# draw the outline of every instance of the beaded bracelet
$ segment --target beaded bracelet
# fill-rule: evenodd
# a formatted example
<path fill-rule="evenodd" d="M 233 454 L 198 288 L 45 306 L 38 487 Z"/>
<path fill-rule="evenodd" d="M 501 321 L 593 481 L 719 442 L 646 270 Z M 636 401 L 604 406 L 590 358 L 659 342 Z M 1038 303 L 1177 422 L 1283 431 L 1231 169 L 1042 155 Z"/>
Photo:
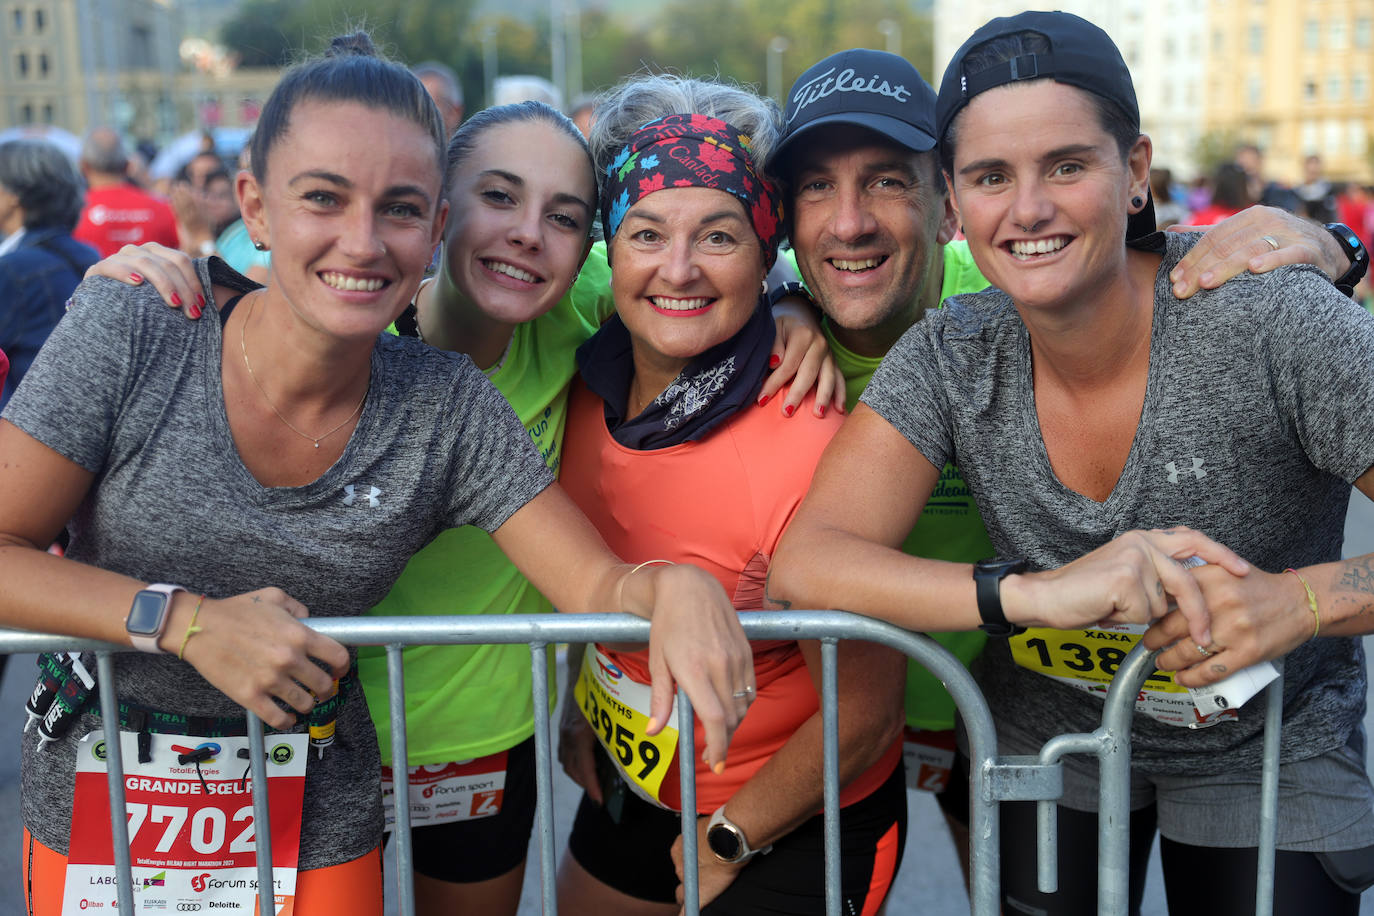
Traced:
<path fill-rule="evenodd" d="M 1286 568 L 1284 571 L 1295 575 L 1301 583 L 1306 593 L 1309 606 L 1314 617 L 1315 623 L 1314 631 L 1310 639 L 1314 639 L 1319 635 L 1321 624 L 1321 620 L 1316 595 L 1304 577 L 1293 568 Z"/>

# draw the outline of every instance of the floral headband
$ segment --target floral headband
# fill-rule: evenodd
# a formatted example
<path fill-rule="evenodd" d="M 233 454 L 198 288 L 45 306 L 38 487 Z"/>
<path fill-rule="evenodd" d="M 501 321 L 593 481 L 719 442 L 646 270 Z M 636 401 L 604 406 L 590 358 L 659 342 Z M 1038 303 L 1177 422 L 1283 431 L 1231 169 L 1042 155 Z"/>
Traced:
<path fill-rule="evenodd" d="M 781 202 L 775 186 L 759 171 L 752 154 L 750 137 L 719 119 L 697 114 L 673 114 L 650 122 L 635 132 L 607 170 L 601 217 L 606 240 L 613 238 L 630 206 L 654 191 L 677 187 L 703 187 L 726 191 L 741 200 L 762 246 L 766 268 L 772 267 L 782 233 Z"/>

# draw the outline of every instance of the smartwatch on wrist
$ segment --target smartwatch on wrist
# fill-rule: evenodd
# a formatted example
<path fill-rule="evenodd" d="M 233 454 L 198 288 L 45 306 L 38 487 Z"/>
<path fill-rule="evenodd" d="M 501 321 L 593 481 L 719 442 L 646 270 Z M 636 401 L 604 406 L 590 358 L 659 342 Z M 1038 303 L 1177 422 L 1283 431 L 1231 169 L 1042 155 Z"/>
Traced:
<path fill-rule="evenodd" d="M 1333 281 L 1335 286 L 1348 296 L 1353 297 L 1355 287 L 1365 275 L 1369 266 L 1369 253 L 1359 236 L 1349 227 L 1342 223 L 1330 223 L 1323 226 L 1332 236 L 1350 260 L 1350 267 L 1345 273 Z"/>
<path fill-rule="evenodd" d="M 1000 583 L 1006 576 L 1024 572 L 1028 565 L 1025 559 L 993 559 L 981 560 L 974 565 L 973 576 L 975 582 L 977 603 L 982 623 L 978 628 L 993 637 L 1009 637 L 1023 631 L 1024 628 L 1013 625 L 1006 619 L 1000 597 Z"/>
<path fill-rule="evenodd" d="M 726 864 L 735 864 L 743 862 L 757 854 L 770 852 L 772 846 L 757 850 L 750 848 L 742 830 L 726 816 L 723 804 L 711 816 L 707 829 L 707 844 L 717 859 Z"/>
<path fill-rule="evenodd" d="M 173 594 L 186 590 L 181 586 L 166 584 L 153 584 L 136 594 L 126 620 L 126 631 L 135 650 L 162 655 L 164 651 L 157 642 L 166 630 Z"/>

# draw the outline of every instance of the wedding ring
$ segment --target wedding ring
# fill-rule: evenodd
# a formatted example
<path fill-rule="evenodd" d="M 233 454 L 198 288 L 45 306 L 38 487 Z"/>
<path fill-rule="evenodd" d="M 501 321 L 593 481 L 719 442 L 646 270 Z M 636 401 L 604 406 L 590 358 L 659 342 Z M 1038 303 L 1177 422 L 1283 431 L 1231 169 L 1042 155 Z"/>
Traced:
<path fill-rule="evenodd" d="M 1277 251 L 1280 247 L 1278 241 L 1273 237 L 1269 235 L 1262 236 L 1262 240 L 1268 244 L 1271 248 L 1273 250 Z"/>
<path fill-rule="evenodd" d="M 732 697 L 735 699 L 742 699 L 746 698 L 749 694 L 748 689 L 733 692 Z"/>
<path fill-rule="evenodd" d="M 1200 655 L 1204 657 L 1209 657 L 1215 654 L 1216 650 L 1211 648 L 1205 648 L 1195 643 L 1195 647 Z"/>

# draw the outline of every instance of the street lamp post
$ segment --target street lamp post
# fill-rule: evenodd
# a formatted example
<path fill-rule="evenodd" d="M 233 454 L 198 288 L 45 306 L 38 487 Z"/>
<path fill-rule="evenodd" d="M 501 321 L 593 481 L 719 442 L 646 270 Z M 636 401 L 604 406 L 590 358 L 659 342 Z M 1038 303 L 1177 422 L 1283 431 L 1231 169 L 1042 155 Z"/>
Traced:
<path fill-rule="evenodd" d="M 890 53 L 901 55 L 901 47 L 902 33 L 900 23 L 892 19 L 882 19 L 877 24 L 877 29 L 886 39 L 885 49 Z"/>
<path fill-rule="evenodd" d="M 774 36 L 767 46 L 766 77 L 768 95 L 777 100 L 782 101 L 782 56 L 789 46 L 789 42 L 784 36 Z"/>
<path fill-rule="evenodd" d="M 498 51 L 496 39 L 498 32 L 495 26 L 489 25 L 484 28 L 482 35 L 483 65 L 484 91 L 484 101 L 487 106 L 491 105 L 493 96 L 494 81 L 497 75 L 498 59 Z"/>

